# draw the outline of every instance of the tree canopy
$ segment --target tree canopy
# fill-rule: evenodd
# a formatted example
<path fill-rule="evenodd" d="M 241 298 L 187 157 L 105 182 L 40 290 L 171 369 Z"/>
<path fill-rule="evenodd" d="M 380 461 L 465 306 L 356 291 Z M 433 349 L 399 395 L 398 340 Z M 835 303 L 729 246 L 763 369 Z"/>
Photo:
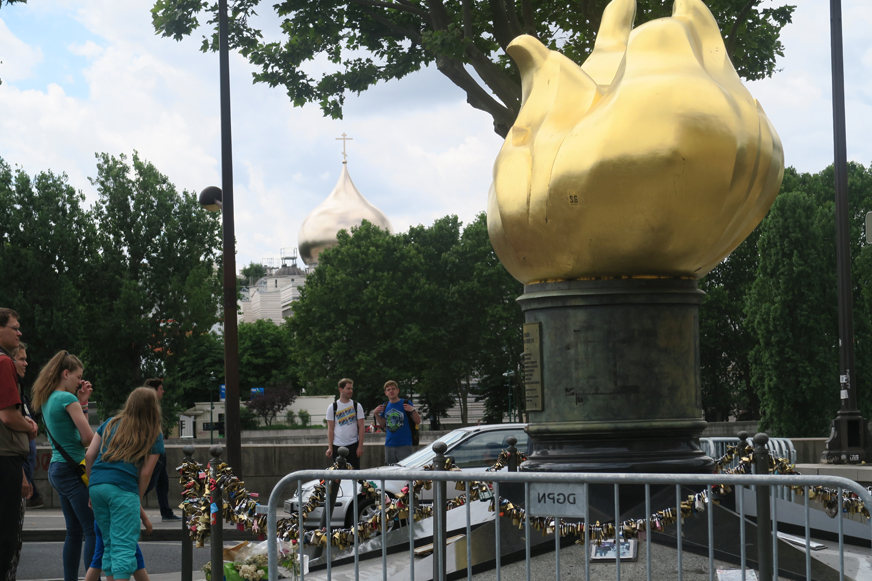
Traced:
<path fill-rule="evenodd" d="M 88 315 L 81 323 L 80 331 L 87 336 L 88 348 L 84 354 L 92 373 L 99 373 L 107 386 L 138 386 L 151 369 L 156 374 L 162 372 L 166 361 L 189 335 L 206 332 L 219 321 L 220 286 L 216 271 L 219 257 L 220 229 L 217 216 L 201 210 L 195 193 L 177 191 L 174 185 L 152 165 L 134 153 L 131 165 L 125 156 L 98 155 L 97 176 L 91 180 L 100 196 L 89 214 L 97 229 L 95 240 L 96 252 L 89 264 L 88 291 L 83 302 Z M 109 410 L 118 409 L 126 396 L 126 391 L 105 389 L 98 400 Z"/>
<path fill-rule="evenodd" d="M 81 324 L 89 314 L 85 304 L 90 266 L 96 254 L 96 227 L 84 203 L 84 196 L 69 185 L 65 174 L 57 175 L 47 170 L 31 177 L 21 167 L 14 171 L 0 158 L 0 279 L 0 305 L 15 309 L 20 316 L 24 342 L 28 344 L 28 356 L 31 363 L 28 375 L 34 380 L 39 368 L 61 349 L 80 355 L 86 343 Z"/>
<path fill-rule="evenodd" d="M 755 343 L 751 328 L 747 321 L 746 308 L 746 299 L 756 278 L 759 259 L 757 246 L 761 228 L 757 227 L 729 257 L 700 281 L 699 286 L 706 294 L 700 313 L 700 364 L 701 384 L 705 416 L 708 421 L 727 421 L 731 416 L 741 420 L 760 419 L 760 402 L 751 383 L 751 369 L 749 355 Z"/>
<path fill-rule="evenodd" d="M 268 38 L 256 24 L 260 0 L 236 0 L 229 16 L 229 42 L 257 68 L 253 80 L 284 88 L 293 104 L 318 103 L 325 115 L 341 119 L 343 102 L 349 93 L 361 93 L 377 83 L 403 77 L 431 64 L 466 94 L 468 104 L 491 115 L 496 133 L 504 137 L 519 113 L 521 98 L 520 76 L 504 49 L 518 35 L 529 34 L 580 64 L 591 53 L 607 0 L 582 0 L 570 5 L 552 0 L 464 0 L 458 1 L 436 0 L 283 0 L 272 6 L 281 28 L 281 38 Z M 706 0 L 724 35 L 727 51 L 741 77 L 751 80 L 772 76 L 783 49 L 779 33 L 791 20 L 794 7 L 787 4 L 764 8 L 761 0 Z M 180 40 L 199 27 L 201 13 L 207 15 L 209 25 L 217 25 L 217 4 L 199 0 L 156 0 L 151 14 L 158 34 Z M 636 25 L 671 14 L 671 0 L 637 0 Z M 218 50 L 217 31 L 203 38 L 202 51 Z"/>
<path fill-rule="evenodd" d="M 241 268 L 241 274 L 245 280 L 245 284 L 249 284 L 252 280 L 255 282 L 266 275 L 266 267 L 260 263 L 250 262 L 248 266 Z"/>
<path fill-rule="evenodd" d="M 151 164 L 134 154 L 130 164 L 125 156 L 98 155 L 96 178 L 92 179 L 99 196 L 92 208 L 84 208 L 84 196 L 68 185 L 66 176 L 45 171 L 31 177 L 22 169 L 14 172 L 0 159 L 0 271 L 5 272 L 0 290 L 0 303 L 20 312 L 33 373 L 60 349 L 79 355 L 85 365 L 85 375 L 95 383 L 94 400 L 105 415 L 121 407 L 131 389 L 140 385 L 146 377 L 163 376 L 175 357 L 183 357 L 187 349 L 219 320 L 220 282 L 216 270 L 221 231 L 216 217 L 200 209 L 194 193 L 180 192 Z M 165 409 L 173 408 L 175 396 L 167 397 Z"/>
<path fill-rule="evenodd" d="M 265 387 L 263 394 L 255 395 L 247 404 L 247 408 L 263 419 L 266 426 L 270 426 L 278 413 L 293 403 L 297 396 L 290 384 L 276 384 Z"/>
<path fill-rule="evenodd" d="M 708 419 L 725 419 L 731 415 L 744 419 L 761 419 L 761 428 L 776 436 L 824 436 L 840 405 L 838 367 L 839 355 L 836 286 L 834 171 L 832 166 L 815 174 L 786 169 L 781 192 L 767 217 L 745 242 L 699 284 L 708 294 L 700 312 L 700 349 L 703 401 Z M 852 262 L 855 368 L 851 376 L 863 417 L 872 417 L 872 272 L 872 246 L 863 244 L 865 214 L 872 210 L 872 170 L 852 162 L 848 168 L 851 258 Z"/>
<path fill-rule="evenodd" d="M 485 216 L 481 215 L 463 230 L 456 216 L 442 218 L 429 227 L 415 226 L 406 233 L 392 235 L 365 222 L 351 233 L 340 231 L 337 245 L 321 254 L 318 268 L 310 274 L 289 322 L 301 381 L 314 393 L 335 394 L 338 380 L 346 376 L 355 380 L 355 397 L 368 411 L 384 400 L 383 385 L 389 378 L 398 382 L 405 397 L 416 393 L 424 415 L 436 426 L 449 407 L 459 402 L 462 416 L 466 420 L 466 399 L 477 379 L 496 368 L 500 374 L 517 369 L 519 364 L 521 312 L 515 301 L 522 287 L 506 272 L 494 254 L 487 235 Z"/>

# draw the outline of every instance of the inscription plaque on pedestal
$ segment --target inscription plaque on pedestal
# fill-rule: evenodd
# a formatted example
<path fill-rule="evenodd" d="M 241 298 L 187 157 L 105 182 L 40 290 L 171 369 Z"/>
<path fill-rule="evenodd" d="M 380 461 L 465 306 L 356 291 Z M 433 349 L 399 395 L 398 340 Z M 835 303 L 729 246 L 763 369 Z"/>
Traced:
<path fill-rule="evenodd" d="M 542 358 L 540 335 L 541 322 L 523 324 L 524 340 L 524 375 L 526 402 L 526 411 L 543 411 L 543 391 L 541 362 Z"/>

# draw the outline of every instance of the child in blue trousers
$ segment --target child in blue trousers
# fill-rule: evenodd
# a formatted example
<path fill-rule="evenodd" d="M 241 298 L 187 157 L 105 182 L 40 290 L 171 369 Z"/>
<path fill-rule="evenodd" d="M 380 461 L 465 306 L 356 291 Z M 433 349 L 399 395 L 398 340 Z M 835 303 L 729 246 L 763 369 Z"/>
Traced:
<path fill-rule="evenodd" d="M 117 416 L 109 419 L 99 427 L 86 453 L 86 468 L 89 480 L 89 494 L 96 521 L 103 534 L 104 548 L 102 568 L 106 576 L 118 581 L 128 581 L 139 568 L 136 555 L 140 529 L 141 499 L 146 490 L 159 455 L 165 451 L 161 431 L 161 412 L 156 393 L 152 388 L 140 387 L 131 392 L 123 409 Z"/>
<path fill-rule="evenodd" d="M 94 525 L 96 542 L 93 558 L 89 568 L 86 573 L 84 581 L 100 581 L 102 571 L 103 567 L 102 563 L 104 550 L 104 544 L 103 537 L 96 520 Z M 137 563 L 137 568 L 133 574 L 134 581 L 151 581 L 145 568 L 144 558 L 138 544 L 137 543 L 135 556 Z M 153 528 L 144 510 L 141 509 L 140 519 L 145 527 L 145 534 L 151 534 Z M 114 581 L 110 576 L 106 581 Z"/>

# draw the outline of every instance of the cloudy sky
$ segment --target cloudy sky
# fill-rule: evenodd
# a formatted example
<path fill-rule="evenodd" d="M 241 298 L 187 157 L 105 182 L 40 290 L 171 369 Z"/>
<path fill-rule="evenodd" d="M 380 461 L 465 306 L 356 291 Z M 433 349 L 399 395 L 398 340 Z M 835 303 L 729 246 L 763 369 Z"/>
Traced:
<path fill-rule="evenodd" d="M 45 170 L 68 174 L 70 183 L 93 201 L 96 193 L 86 178 L 95 176 L 95 152 L 130 155 L 135 149 L 181 188 L 195 191 L 220 183 L 220 140 L 217 55 L 199 52 L 200 32 L 182 42 L 156 37 L 150 19 L 151 0 L 30 0 L 26 5 L 3 6 L 0 16 L 0 157 L 32 174 Z M 335 140 L 344 132 L 355 140 L 348 143 L 349 171 L 359 190 L 390 217 L 397 231 L 453 213 L 466 223 L 485 208 L 492 163 L 501 145 L 488 116 L 467 106 L 464 95 L 434 70 L 427 70 L 347 99 L 344 120 L 323 119 L 318 106 L 292 107 L 283 91 L 251 83 L 252 68 L 238 55 L 230 55 L 238 265 L 278 255 L 281 247 L 295 247 L 301 221 L 333 188 L 341 170 L 341 142 Z M 782 37 L 787 51 L 774 78 L 749 84 L 782 138 L 788 163 L 801 171 L 817 172 L 833 161 L 828 0 L 798 0 L 794 20 Z M 868 166 L 872 160 L 872 1 L 843 0 L 849 158 Z"/>

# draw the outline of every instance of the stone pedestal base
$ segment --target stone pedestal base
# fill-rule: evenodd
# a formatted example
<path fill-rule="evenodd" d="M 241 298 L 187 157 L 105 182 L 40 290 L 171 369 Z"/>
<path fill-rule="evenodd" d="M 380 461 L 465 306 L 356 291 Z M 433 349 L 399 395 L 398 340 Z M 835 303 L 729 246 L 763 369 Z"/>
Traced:
<path fill-rule="evenodd" d="M 528 285 L 519 301 L 525 313 L 528 350 L 532 350 L 527 371 L 530 455 L 521 470 L 543 472 L 711 472 L 714 462 L 699 449 L 698 438 L 706 424 L 702 414 L 699 372 L 698 309 L 704 295 L 693 280 L 666 279 L 625 279 L 617 280 L 573 281 Z"/>

